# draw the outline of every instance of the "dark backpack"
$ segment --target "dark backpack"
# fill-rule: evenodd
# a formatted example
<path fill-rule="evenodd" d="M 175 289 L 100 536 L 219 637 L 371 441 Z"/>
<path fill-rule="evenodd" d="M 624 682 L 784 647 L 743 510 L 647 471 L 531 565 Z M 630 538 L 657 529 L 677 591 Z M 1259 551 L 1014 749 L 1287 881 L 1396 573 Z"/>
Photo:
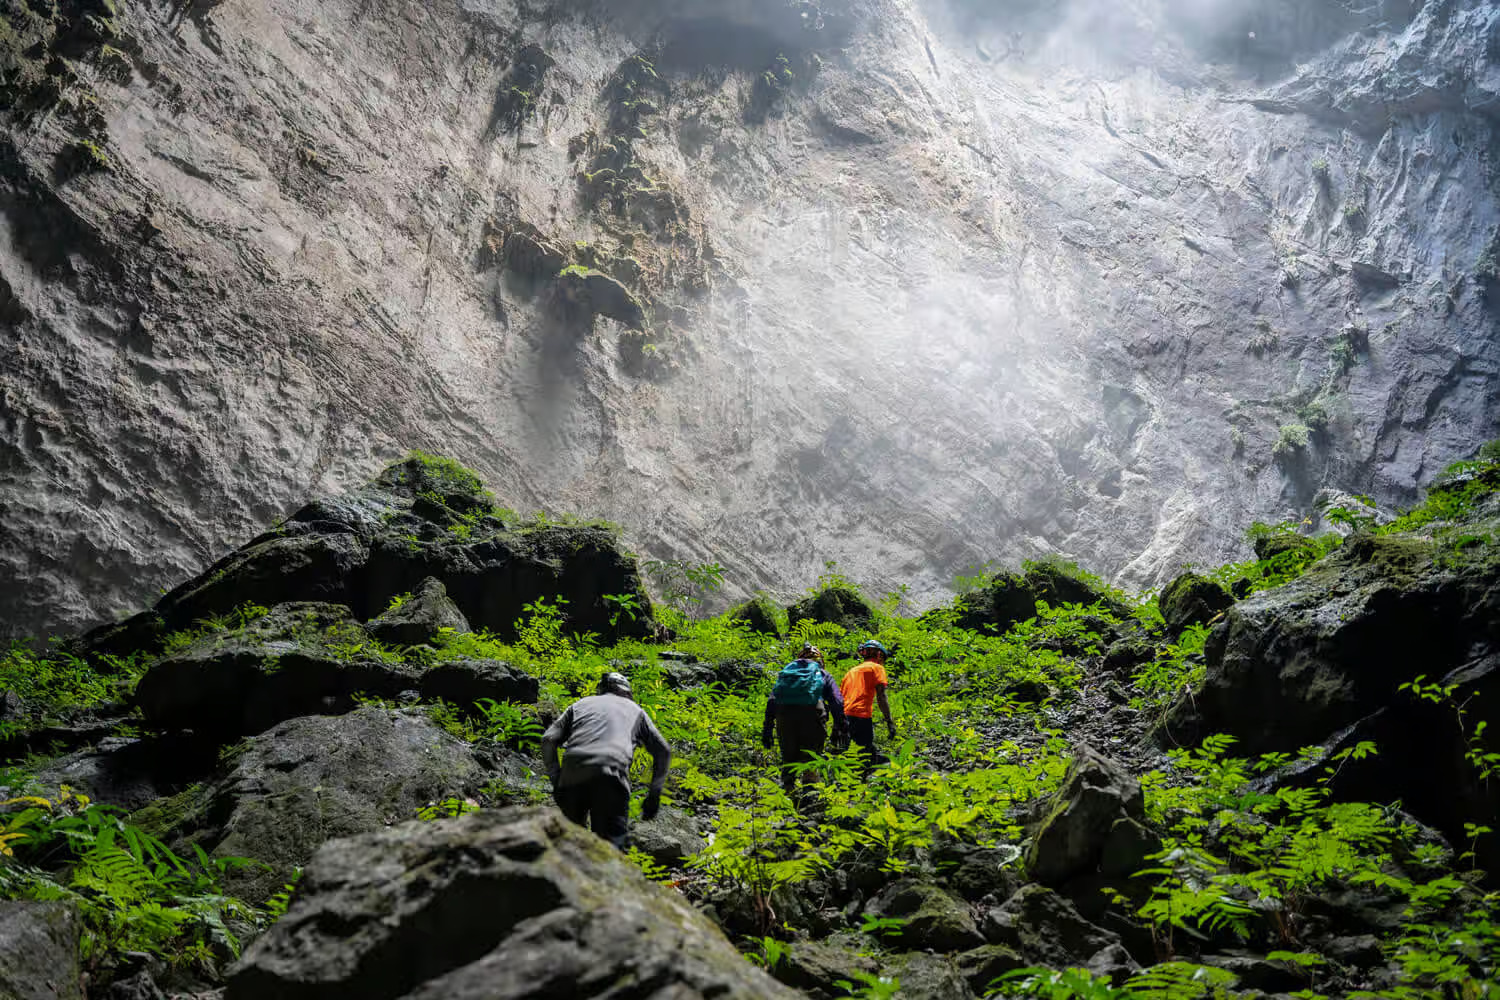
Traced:
<path fill-rule="evenodd" d="M 814 706 L 821 701 L 825 682 L 823 668 L 814 660 L 797 660 L 783 668 L 778 675 L 773 692 L 773 696 L 778 705 Z"/>

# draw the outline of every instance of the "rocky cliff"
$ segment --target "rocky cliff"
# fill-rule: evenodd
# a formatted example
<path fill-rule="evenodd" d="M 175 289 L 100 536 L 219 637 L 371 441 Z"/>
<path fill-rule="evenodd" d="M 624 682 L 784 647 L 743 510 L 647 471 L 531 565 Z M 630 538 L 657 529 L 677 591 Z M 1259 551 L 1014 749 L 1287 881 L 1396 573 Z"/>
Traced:
<path fill-rule="evenodd" d="M 1417 483 L 1497 430 L 1495 130 L 1499 14 L 1482 0 L 1073 0 L 1063 4 L 964 0 L 337 0 L 311 5 L 283 0 L 4 0 L 0 36 L 0 401 L 0 557 L 13 584 L 0 597 L 0 628 L 15 635 L 95 622 L 138 607 L 314 494 L 360 481 L 411 446 L 453 453 L 482 470 L 510 507 L 563 507 L 620 520 L 641 552 L 731 565 L 737 587 L 801 588 L 828 559 L 877 590 L 907 582 L 920 600 L 981 559 L 1060 550 L 1132 585 L 1165 582 L 1184 561 L 1229 557 L 1246 521 L 1304 512 L 1323 485 L 1409 502 Z"/>

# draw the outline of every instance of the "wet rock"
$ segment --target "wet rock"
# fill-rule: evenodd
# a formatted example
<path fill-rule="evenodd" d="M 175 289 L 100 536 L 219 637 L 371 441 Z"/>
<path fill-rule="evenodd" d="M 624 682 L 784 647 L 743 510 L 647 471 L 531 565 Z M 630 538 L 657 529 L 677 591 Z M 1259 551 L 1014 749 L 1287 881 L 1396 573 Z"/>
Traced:
<path fill-rule="evenodd" d="M 1384 960 L 1384 952 L 1378 937 L 1368 934 L 1335 937 L 1321 942 L 1319 949 L 1326 956 L 1343 964 L 1360 968 L 1365 968 L 1381 964 Z"/>
<path fill-rule="evenodd" d="M 81 922 L 72 905 L 60 902 L 0 902 L 0 995 L 10 1000 L 83 1000 L 80 959 Z"/>
<path fill-rule="evenodd" d="M 1002 945 L 1017 951 L 1031 964 L 1062 968 L 1077 965 L 1088 965 L 1095 957 L 1108 964 L 1116 962 L 1124 954 L 1119 936 L 1082 918 L 1070 902 L 1051 890 L 1039 885 L 1029 885 L 1022 888 L 1001 906 L 988 912 L 980 926 L 989 943 Z"/>
<path fill-rule="evenodd" d="M 1097 870 L 1116 823 L 1123 819 L 1139 822 L 1144 819 L 1144 799 L 1139 783 L 1120 765 L 1085 747 L 1080 747 L 1046 816 L 1040 823 L 1027 856 L 1027 874 L 1043 884 L 1058 885 L 1074 876 Z"/>
<path fill-rule="evenodd" d="M 788 607 L 789 625 L 794 626 L 804 620 L 837 624 L 852 633 L 868 630 L 873 622 L 873 611 L 868 603 L 855 591 L 840 585 L 826 588 L 811 596 Z"/>
<path fill-rule="evenodd" d="M 270 613 L 243 626 L 213 633 L 156 662 L 141 679 L 135 697 L 146 723 L 156 727 L 210 733 L 224 742 L 264 731 L 281 721 L 299 716 L 340 713 L 354 708 L 356 695 L 395 698 L 405 689 L 417 687 L 420 671 L 414 666 L 386 660 L 369 643 L 369 636 L 344 605 L 295 603 L 276 606 Z"/>
<path fill-rule="evenodd" d="M 176 788 L 199 779 L 212 770 L 218 760 L 214 741 L 166 735 L 144 738 L 111 736 L 100 740 L 94 746 L 56 758 L 36 770 L 34 777 L 40 786 L 50 791 L 66 785 L 95 802 L 131 810 L 142 808 Z"/>
<path fill-rule="evenodd" d="M 539 694 L 539 680 L 504 661 L 490 660 L 457 660 L 440 662 L 422 673 L 419 688 L 423 698 L 434 701 L 441 700 L 457 706 L 469 708 L 486 699 L 504 703 L 535 704 Z"/>
<path fill-rule="evenodd" d="M 674 867 L 703 850 L 707 846 L 692 815 L 674 807 L 664 805 L 654 820 L 637 820 L 630 826 L 630 840 L 633 845 L 663 866 Z"/>
<path fill-rule="evenodd" d="M 1106 649 L 1102 666 L 1107 673 L 1123 678 L 1129 678 L 1142 666 L 1153 661 L 1157 654 L 1157 645 L 1149 640 L 1141 637 L 1126 637 L 1112 644 Z"/>
<path fill-rule="evenodd" d="M 995 848 L 945 852 L 942 861 L 947 863 L 943 881 L 971 903 L 988 896 L 994 896 L 1000 899 L 1008 898 L 1021 884 L 1019 866 L 1019 849 L 1009 846 Z"/>
<path fill-rule="evenodd" d="M 975 995 L 985 996 L 993 981 L 1009 972 L 1026 967 L 1028 963 L 1014 949 L 1001 945 L 986 945 L 955 956 L 959 971 Z"/>
<path fill-rule="evenodd" d="M 899 918 L 906 921 L 898 934 L 891 937 L 909 947 L 929 948 L 943 952 L 961 951 L 981 945 L 984 941 L 967 906 L 936 885 L 907 879 L 889 886 L 867 905 L 867 912 L 875 916 Z"/>
<path fill-rule="evenodd" d="M 393 647 L 433 644 L 446 632 L 451 635 L 470 631 L 467 620 L 448 596 L 442 581 L 428 576 L 411 597 L 366 624 L 366 629 L 374 639 Z"/>
<path fill-rule="evenodd" d="M 727 615 L 727 620 L 742 624 L 757 633 L 774 636 L 780 634 L 775 606 L 765 597 L 757 597 L 731 608 Z"/>
<path fill-rule="evenodd" d="M 411 823 L 325 845 L 310 863 L 289 912 L 251 947 L 230 974 L 227 1000 L 313 1000 L 349 997 L 472 1000 L 502 996 L 518 998 L 614 996 L 625 977 L 661 995 L 790 998 L 796 995 L 745 961 L 716 928 L 674 893 L 648 882 L 614 850 L 549 809 L 508 809 L 429 824 Z"/>
<path fill-rule="evenodd" d="M 1234 605 L 1234 597 L 1220 585 L 1196 573 L 1186 573 L 1173 580 L 1158 596 L 1157 603 L 1171 634 L 1178 635 L 1191 625 L 1210 623 Z"/>
<path fill-rule="evenodd" d="M 262 899 L 277 889 L 328 840 L 379 829 L 414 818 L 419 808 L 430 802 L 476 794 L 490 777 L 465 744 L 443 731 L 422 712 L 394 711 L 372 706 L 339 717 L 307 717 L 288 721 L 232 750 L 222 771 L 208 782 L 135 814 L 135 821 L 173 841 L 196 841 L 217 856 L 247 857 L 269 866 L 271 870 L 240 869 L 232 877 L 233 888 L 248 899 Z"/>

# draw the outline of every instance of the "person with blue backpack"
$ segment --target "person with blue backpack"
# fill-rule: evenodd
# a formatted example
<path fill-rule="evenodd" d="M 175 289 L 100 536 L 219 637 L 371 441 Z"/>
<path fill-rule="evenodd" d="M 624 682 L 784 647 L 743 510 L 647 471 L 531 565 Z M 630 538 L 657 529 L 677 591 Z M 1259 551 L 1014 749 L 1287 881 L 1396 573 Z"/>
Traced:
<path fill-rule="evenodd" d="M 791 765 L 809 762 L 814 754 L 823 752 L 827 737 L 826 711 L 833 718 L 835 738 L 841 738 L 846 728 L 841 690 L 822 665 L 822 654 L 814 645 L 804 645 L 797 658 L 780 671 L 766 708 L 761 742 L 766 749 L 772 748 L 773 733 L 780 746 L 782 765 L 782 783 L 789 795 L 796 789 L 796 774 Z M 803 771 L 804 782 L 810 782 L 814 776 L 809 772 Z"/>

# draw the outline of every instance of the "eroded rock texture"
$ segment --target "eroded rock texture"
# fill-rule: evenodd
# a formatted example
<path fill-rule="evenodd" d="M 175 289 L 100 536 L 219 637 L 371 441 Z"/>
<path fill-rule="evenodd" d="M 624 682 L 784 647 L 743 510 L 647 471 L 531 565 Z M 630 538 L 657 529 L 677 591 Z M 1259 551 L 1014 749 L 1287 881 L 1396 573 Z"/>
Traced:
<path fill-rule="evenodd" d="M 1300 512 L 1324 484 L 1400 503 L 1435 469 L 1496 432 L 1494 118 L 1496 9 L 1482 1 L 1347 4 L 1325 0 L 982 2 L 975 0 L 639 0 L 614 4 L 482 0 L 255 0 L 189 5 L 129 0 L 110 18 L 64 3 L 64 21 L 9 25 L 0 163 L 0 560 L 0 627 L 11 634 L 90 624 L 137 607 L 310 496 L 354 481 L 414 445 L 475 464 L 510 506 L 584 510 L 623 521 L 642 552 L 726 564 L 737 587 L 801 589 L 830 557 L 858 581 L 930 597 L 956 571 L 987 558 L 1059 550 L 1132 584 L 1165 583 L 1187 559 L 1206 565 L 1232 553 L 1247 520 Z"/>

